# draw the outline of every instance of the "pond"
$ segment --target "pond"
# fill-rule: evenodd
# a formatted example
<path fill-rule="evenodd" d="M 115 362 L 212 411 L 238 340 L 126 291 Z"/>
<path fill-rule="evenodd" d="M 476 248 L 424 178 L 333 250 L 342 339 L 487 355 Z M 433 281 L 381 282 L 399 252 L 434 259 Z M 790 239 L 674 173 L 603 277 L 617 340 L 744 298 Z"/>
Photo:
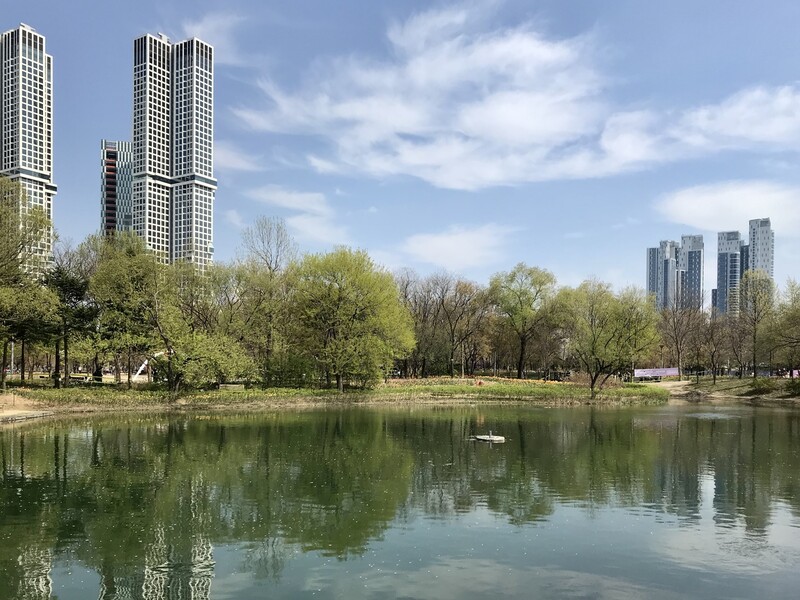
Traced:
<path fill-rule="evenodd" d="M 800 575 L 800 412 L 742 407 L 663 407 L 604 409 L 549 409 L 477 406 L 438 409 L 414 406 L 391 409 L 363 408 L 236 415 L 128 415 L 44 422 L 0 429 L 0 598 L 116 599 L 383 598 L 614 598 L 797 598 Z M 507 438 L 505 445 L 470 442 L 470 435 L 490 430 Z"/>

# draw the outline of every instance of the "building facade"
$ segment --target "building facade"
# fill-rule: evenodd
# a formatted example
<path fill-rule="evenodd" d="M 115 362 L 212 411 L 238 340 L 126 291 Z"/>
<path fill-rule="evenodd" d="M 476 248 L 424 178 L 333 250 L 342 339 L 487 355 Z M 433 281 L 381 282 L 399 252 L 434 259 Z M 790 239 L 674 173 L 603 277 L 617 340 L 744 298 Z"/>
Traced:
<path fill-rule="evenodd" d="M 774 232 L 769 218 L 749 220 L 749 243 L 745 243 L 739 231 L 722 232 L 718 234 L 718 247 L 717 288 L 714 292 L 715 300 L 713 304 L 717 311 L 724 314 L 738 314 L 740 309 L 739 290 L 741 279 L 748 270 L 758 270 L 768 274 L 770 278 L 774 278 Z"/>
<path fill-rule="evenodd" d="M 742 250 L 745 245 L 738 230 L 718 233 L 717 272 L 716 309 L 719 313 L 728 314 L 739 314 L 739 287 L 742 271 Z"/>
<path fill-rule="evenodd" d="M 775 245 L 774 236 L 774 232 L 771 227 L 771 222 L 769 218 L 749 220 L 749 245 L 748 260 L 745 264 L 747 269 L 752 270 L 759 270 L 768 274 L 770 278 L 774 278 L 774 249 Z"/>
<path fill-rule="evenodd" d="M 23 206 L 21 210 L 41 209 L 52 224 L 53 215 L 53 199 L 57 192 L 57 187 L 53 181 L 53 58 L 46 53 L 46 38 L 27 25 L 23 24 L 17 28 L 0 34 L 0 174 L 19 182 L 27 197 L 27 207 Z M 50 261 L 52 254 L 53 231 L 51 226 L 34 251 L 45 261 Z"/>
<path fill-rule="evenodd" d="M 702 307 L 703 301 L 704 266 L 704 246 L 703 237 L 699 235 L 683 236 L 681 243 L 674 241 L 661 241 L 658 247 L 647 248 L 647 292 L 655 301 L 656 307 L 662 310 L 673 307 L 685 308 L 690 307 Z"/>
<path fill-rule="evenodd" d="M 132 226 L 132 142 L 102 140 L 101 145 L 102 181 L 101 186 L 101 212 L 102 230 L 104 234 L 108 235 L 118 231 L 130 230 Z"/>
<path fill-rule="evenodd" d="M 133 135 L 131 150 L 132 175 L 131 180 L 131 227 L 164 262 L 190 261 L 202 269 L 213 261 L 213 207 L 217 185 L 213 172 L 213 82 L 214 70 L 213 47 L 195 38 L 173 44 L 165 35 L 155 36 L 148 34 L 134 40 Z"/>
<path fill-rule="evenodd" d="M 678 261 L 678 269 L 680 302 L 681 308 L 702 308 L 704 301 L 704 241 L 702 235 L 682 235 Z"/>

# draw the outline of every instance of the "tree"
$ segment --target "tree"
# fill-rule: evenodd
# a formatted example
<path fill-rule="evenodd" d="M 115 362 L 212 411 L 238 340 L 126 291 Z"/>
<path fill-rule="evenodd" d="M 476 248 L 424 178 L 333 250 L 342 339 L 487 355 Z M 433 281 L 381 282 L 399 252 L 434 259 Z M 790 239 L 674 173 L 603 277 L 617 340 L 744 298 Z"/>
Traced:
<path fill-rule="evenodd" d="M 509 272 L 498 273 L 491 278 L 489 292 L 493 302 L 505 323 L 515 332 L 519 343 L 517 366 L 517 378 L 523 379 L 527 346 L 535 334 L 537 329 L 546 322 L 548 305 L 555 296 L 556 277 L 548 271 L 533 267 L 529 267 L 523 263 L 519 263 Z"/>
<path fill-rule="evenodd" d="M 146 353 L 153 343 L 152 330 L 145 319 L 146 309 L 153 294 L 153 284 L 158 267 L 158 262 L 154 255 L 148 251 L 143 241 L 135 233 L 119 232 L 112 236 L 103 236 L 97 254 L 98 258 L 90 281 L 89 292 L 93 302 L 99 309 L 97 336 L 102 348 L 111 354 L 114 362 L 116 382 L 120 382 L 121 363 L 124 356 L 127 364 L 127 386 L 131 387 L 134 356 Z"/>
<path fill-rule="evenodd" d="M 93 331 L 98 312 L 96 307 L 91 301 L 89 294 L 90 271 L 81 253 L 67 245 L 61 245 L 56 251 L 53 265 L 44 276 L 45 285 L 55 293 L 59 300 L 58 313 L 61 326 L 59 335 L 56 339 L 56 364 L 53 376 L 56 387 L 60 387 L 61 383 L 59 344 L 63 344 L 65 373 L 63 384 L 69 385 L 70 366 L 69 359 L 69 339 L 74 333 L 85 334 Z"/>
<path fill-rule="evenodd" d="M 767 329 L 770 320 L 774 317 L 775 299 L 775 288 L 771 277 L 766 273 L 760 270 L 749 270 L 742 276 L 740 284 L 740 318 L 749 335 L 753 369 L 753 379 L 757 377 L 758 367 L 758 359 L 764 349 L 762 347 L 764 334 Z"/>
<path fill-rule="evenodd" d="M 595 398 L 597 392 L 613 374 L 628 371 L 641 356 L 658 342 L 657 322 L 658 316 L 652 303 L 641 290 L 630 288 L 615 295 L 608 284 L 593 280 L 582 283 L 577 289 L 564 291 L 565 313 L 570 351 L 589 375 L 591 398 Z"/>
<path fill-rule="evenodd" d="M 684 357 L 692 342 L 697 340 L 696 335 L 703 325 L 703 312 L 699 306 L 682 306 L 679 298 L 675 297 L 668 306 L 661 311 L 659 324 L 659 328 L 662 339 L 668 344 L 674 352 L 678 368 L 679 380 L 683 374 Z"/>
<path fill-rule="evenodd" d="M 5 390 L 9 343 L 13 340 L 21 342 L 22 375 L 24 379 L 25 353 L 26 345 L 35 341 L 44 341 L 52 335 L 57 322 L 58 298 L 49 290 L 36 283 L 26 279 L 15 286 L 0 287 L 0 340 L 2 340 L 2 365 L 0 369 L 0 383 Z"/>
<path fill-rule="evenodd" d="M 320 366 L 327 377 L 335 377 L 338 390 L 343 391 L 344 380 L 354 379 L 366 385 L 378 380 L 392 364 L 394 359 L 410 352 L 414 345 L 412 323 L 409 313 L 400 301 L 398 291 L 391 274 L 376 267 L 365 252 L 341 247 L 327 254 L 307 255 L 298 266 L 295 273 L 294 303 L 298 314 L 298 332 L 306 350 Z"/>
<path fill-rule="evenodd" d="M 50 222 L 41 208 L 29 206 L 24 190 L 18 182 L 0 175 L 0 286 L 11 284 L 20 280 L 26 270 L 36 273 L 41 270 L 44 257 L 41 251 L 41 242 L 50 231 Z"/>
<path fill-rule="evenodd" d="M 476 335 L 489 311 L 489 296 L 485 290 L 473 282 L 455 278 L 448 274 L 444 273 L 435 276 L 432 283 L 434 288 L 438 306 L 438 316 L 442 323 L 447 338 L 449 358 L 448 365 L 448 372 L 451 377 L 455 377 L 455 360 L 456 352 L 461 348 L 462 363 L 464 359 L 464 347 L 471 338 Z"/>

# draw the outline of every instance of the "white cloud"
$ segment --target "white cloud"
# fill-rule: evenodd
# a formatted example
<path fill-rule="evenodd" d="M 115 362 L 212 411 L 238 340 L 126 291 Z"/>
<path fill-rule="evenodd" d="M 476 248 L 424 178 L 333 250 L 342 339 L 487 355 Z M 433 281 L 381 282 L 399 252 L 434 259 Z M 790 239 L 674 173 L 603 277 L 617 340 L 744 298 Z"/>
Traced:
<path fill-rule="evenodd" d="M 285 88 L 269 78 L 258 83 L 266 99 L 264 106 L 238 106 L 233 113 L 250 130 L 314 136 L 326 141 L 329 152 L 318 148 L 306 157 L 309 165 L 320 173 L 361 173 L 377 178 L 412 176 L 442 188 L 473 189 L 546 180 L 602 177 L 727 150 L 800 151 L 800 86 L 753 87 L 703 107 L 657 111 L 652 109 L 632 110 L 613 106 L 606 91 L 608 77 L 600 70 L 595 58 L 606 53 L 596 34 L 561 39 L 545 35 L 530 21 L 515 27 L 492 27 L 490 1 L 419 12 L 387 29 L 388 56 L 382 60 L 354 55 L 317 61 L 297 89 Z"/>
<path fill-rule="evenodd" d="M 250 154 L 240 149 L 232 143 L 224 140 L 214 142 L 214 168 L 221 171 L 234 171 L 255 172 L 263 170 L 259 157 Z"/>
<path fill-rule="evenodd" d="M 703 148 L 750 148 L 756 146 L 769 146 L 777 148 L 800 149 L 800 89 L 793 86 L 767 87 L 760 86 L 742 90 L 718 104 L 698 108 L 685 113 L 672 133 L 686 144 Z"/>
<path fill-rule="evenodd" d="M 223 214 L 226 221 L 236 227 L 241 229 L 245 227 L 246 225 L 244 221 L 239 212 L 234 209 L 228 209 L 230 210 L 225 210 Z"/>
<path fill-rule="evenodd" d="M 336 223 L 335 218 L 335 212 L 324 194 L 315 192 L 302 192 L 288 189 L 278 186 L 265 186 L 246 193 L 249 197 L 270 206 L 298 213 L 287 217 L 286 223 L 300 239 L 310 241 L 331 244 L 350 244 L 350 237 L 346 228 Z"/>
<path fill-rule="evenodd" d="M 505 256 L 505 249 L 509 234 L 513 232 L 513 228 L 502 226 L 492 223 L 476 227 L 452 226 L 446 230 L 438 233 L 420 233 L 408 237 L 400 247 L 403 252 L 418 262 L 436 265 L 448 270 L 456 271 L 468 268 L 487 266 L 501 262 Z"/>
<path fill-rule="evenodd" d="M 672 192 L 656 200 L 655 209 L 669 221 L 707 231 L 743 230 L 751 219 L 771 217 L 773 228 L 778 236 L 800 237 L 800 188 L 767 181 L 727 181 L 718 183 L 687 188 Z"/>
<path fill-rule="evenodd" d="M 236 43 L 237 33 L 236 28 L 246 21 L 244 17 L 231 13 L 216 12 L 210 13 L 195 21 L 191 20 L 183 22 L 181 26 L 183 35 L 187 37 L 196 37 L 214 46 L 214 56 L 216 64 L 222 64 L 238 66 L 245 64 L 245 60 Z"/>

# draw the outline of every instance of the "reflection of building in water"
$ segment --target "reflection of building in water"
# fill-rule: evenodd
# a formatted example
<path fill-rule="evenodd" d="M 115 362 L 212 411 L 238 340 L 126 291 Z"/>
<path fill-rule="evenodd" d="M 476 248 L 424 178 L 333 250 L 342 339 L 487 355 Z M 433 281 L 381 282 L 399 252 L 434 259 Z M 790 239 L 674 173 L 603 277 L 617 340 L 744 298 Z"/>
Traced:
<path fill-rule="evenodd" d="M 101 582 L 99 600 L 207 600 L 211 598 L 211 581 L 214 571 L 213 548 L 208 538 L 199 534 L 193 536 L 189 550 L 189 556 L 180 548 L 167 542 L 164 527 L 159 527 L 155 532 L 154 539 L 147 551 L 143 572 L 132 575 L 112 578 Z"/>
<path fill-rule="evenodd" d="M 180 527 L 167 529 L 163 524 L 153 531 L 153 538 L 147 549 L 142 573 L 102 580 L 99 600 L 208 600 L 211 596 L 211 582 L 214 572 L 213 547 L 206 533 L 208 517 L 202 506 L 205 484 L 199 476 L 196 480 L 190 483 L 189 500 L 189 514 L 183 515 L 194 530 L 187 535 Z"/>
<path fill-rule="evenodd" d="M 33 548 L 28 547 L 18 558 L 18 564 L 22 575 L 18 592 L 17 600 L 50 600 L 52 593 L 52 580 L 50 574 L 52 567 L 52 553 L 51 549 Z"/>

